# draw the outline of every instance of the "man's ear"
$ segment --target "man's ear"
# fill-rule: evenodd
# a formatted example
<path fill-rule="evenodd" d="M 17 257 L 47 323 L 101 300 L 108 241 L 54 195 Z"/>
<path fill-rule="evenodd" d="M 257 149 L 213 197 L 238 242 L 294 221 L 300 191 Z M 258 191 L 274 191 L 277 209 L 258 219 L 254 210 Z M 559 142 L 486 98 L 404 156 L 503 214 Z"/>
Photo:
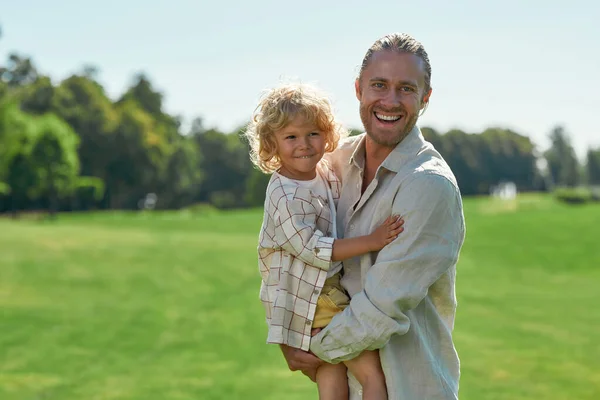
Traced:
<path fill-rule="evenodd" d="M 355 81 L 355 90 L 356 96 L 359 101 L 361 100 L 361 98 L 362 92 L 361 94 L 360 80 L 358 77 Z"/>
<path fill-rule="evenodd" d="M 432 89 L 430 88 L 428 92 L 423 96 L 422 105 L 421 103 L 421 108 L 425 107 L 426 104 L 428 104 L 430 97 L 432 93 Z"/>

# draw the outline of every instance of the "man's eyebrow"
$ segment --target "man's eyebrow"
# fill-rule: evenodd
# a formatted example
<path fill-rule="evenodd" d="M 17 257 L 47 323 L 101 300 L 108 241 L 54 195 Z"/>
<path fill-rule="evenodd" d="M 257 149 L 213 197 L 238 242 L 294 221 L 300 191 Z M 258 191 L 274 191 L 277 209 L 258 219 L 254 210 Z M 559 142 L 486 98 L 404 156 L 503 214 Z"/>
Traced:
<path fill-rule="evenodd" d="M 414 87 L 418 87 L 418 82 L 413 80 L 403 80 L 397 83 L 400 85 L 409 85 Z M 371 82 L 388 82 L 390 81 L 386 78 L 382 77 L 374 77 L 368 80 Z"/>
<path fill-rule="evenodd" d="M 401 85 L 408 85 L 416 87 L 418 87 L 418 82 L 413 80 L 405 80 L 398 83 Z"/>

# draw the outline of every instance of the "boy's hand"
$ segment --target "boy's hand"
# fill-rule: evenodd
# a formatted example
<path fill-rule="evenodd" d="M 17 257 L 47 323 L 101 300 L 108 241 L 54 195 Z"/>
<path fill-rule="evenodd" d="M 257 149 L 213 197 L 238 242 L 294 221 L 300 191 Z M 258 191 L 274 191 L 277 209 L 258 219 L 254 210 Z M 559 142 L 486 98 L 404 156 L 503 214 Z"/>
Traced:
<path fill-rule="evenodd" d="M 382 225 L 377 228 L 374 232 L 369 235 L 369 238 L 371 242 L 371 251 L 379 251 L 385 246 L 393 241 L 404 229 L 403 227 L 404 221 L 400 216 L 391 216 L 386 219 Z"/>

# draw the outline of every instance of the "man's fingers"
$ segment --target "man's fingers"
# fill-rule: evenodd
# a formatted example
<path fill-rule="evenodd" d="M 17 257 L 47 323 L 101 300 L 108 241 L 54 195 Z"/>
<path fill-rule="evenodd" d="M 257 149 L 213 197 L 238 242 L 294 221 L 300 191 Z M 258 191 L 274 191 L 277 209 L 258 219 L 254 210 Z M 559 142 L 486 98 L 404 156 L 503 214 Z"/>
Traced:
<path fill-rule="evenodd" d="M 315 369 L 323 362 L 319 358 L 312 354 L 298 349 L 287 347 L 284 355 L 289 366 L 290 370 L 294 371 L 298 370 Z"/>
<path fill-rule="evenodd" d="M 316 382 L 316 369 L 312 370 L 303 370 L 302 373 L 310 379 L 312 380 L 310 381 Z"/>

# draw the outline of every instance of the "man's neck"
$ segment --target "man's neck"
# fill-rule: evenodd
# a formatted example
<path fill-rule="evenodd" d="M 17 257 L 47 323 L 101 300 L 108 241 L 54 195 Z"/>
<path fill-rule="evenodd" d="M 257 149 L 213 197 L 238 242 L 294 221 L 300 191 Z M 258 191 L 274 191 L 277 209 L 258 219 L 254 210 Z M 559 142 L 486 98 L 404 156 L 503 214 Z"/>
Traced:
<path fill-rule="evenodd" d="M 387 157 L 393 150 L 395 148 L 381 145 L 376 143 L 368 136 L 365 139 L 365 165 L 363 178 L 362 193 L 374 178 L 379 167 Z"/>

